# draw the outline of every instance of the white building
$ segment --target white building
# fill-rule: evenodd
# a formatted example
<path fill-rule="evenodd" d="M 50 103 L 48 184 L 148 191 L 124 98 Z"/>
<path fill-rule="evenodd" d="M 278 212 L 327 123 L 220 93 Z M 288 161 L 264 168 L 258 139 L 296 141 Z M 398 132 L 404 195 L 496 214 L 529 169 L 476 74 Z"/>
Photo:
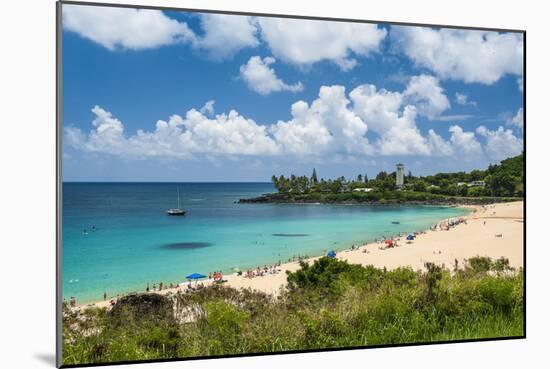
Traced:
<path fill-rule="evenodd" d="M 468 184 L 469 187 L 474 187 L 481 186 L 481 187 L 485 186 L 485 182 L 483 181 L 473 181 Z"/>
<path fill-rule="evenodd" d="M 370 192 L 374 189 L 370 188 L 356 188 L 352 190 L 355 192 Z"/>
<path fill-rule="evenodd" d="M 400 163 L 396 165 L 397 169 L 396 174 L 396 186 L 399 188 L 403 187 L 404 183 L 404 165 Z"/>

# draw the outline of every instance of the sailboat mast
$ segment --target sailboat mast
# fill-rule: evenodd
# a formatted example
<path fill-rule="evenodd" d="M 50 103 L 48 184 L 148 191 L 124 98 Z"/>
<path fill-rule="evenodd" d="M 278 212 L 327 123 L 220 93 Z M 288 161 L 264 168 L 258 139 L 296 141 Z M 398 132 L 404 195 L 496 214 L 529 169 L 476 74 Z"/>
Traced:
<path fill-rule="evenodd" d="M 178 207 L 176 208 L 180 209 L 180 200 L 179 191 L 179 187 L 177 188 L 178 200 Z"/>

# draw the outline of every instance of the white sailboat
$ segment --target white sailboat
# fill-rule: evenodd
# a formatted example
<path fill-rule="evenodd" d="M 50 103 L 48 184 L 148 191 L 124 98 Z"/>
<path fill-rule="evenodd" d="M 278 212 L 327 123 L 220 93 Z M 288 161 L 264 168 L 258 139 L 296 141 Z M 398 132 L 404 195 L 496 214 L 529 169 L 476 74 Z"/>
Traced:
<path fill-rule="evenodd" d="M 180 208 L 180 203 L 179 186 L 177 189 L 177 208 L 174 208 L 167 210 L 167 214 L 171 216 L 184 216 L 186 212 Z"/>

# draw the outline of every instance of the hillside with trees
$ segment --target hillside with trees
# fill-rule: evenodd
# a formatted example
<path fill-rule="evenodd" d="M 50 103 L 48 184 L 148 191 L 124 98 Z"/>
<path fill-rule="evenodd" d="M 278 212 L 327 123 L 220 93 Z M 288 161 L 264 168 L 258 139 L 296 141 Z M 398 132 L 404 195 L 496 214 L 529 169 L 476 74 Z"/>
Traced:
<path fill-rule="evenodd" d="M 441 173 L 424 176 L 415 176 L 409 171 L 404 180 L 404 185 L 401 189 L 396 187 L 396 173 L 382 171 L 370 178 L 368 174 L 358 174 L 354 179 L 348 179 L 342 176 L 334 179 L 318 178 L 315 168 L 310 176 L 272 176 L 271 180 L 278 193 L 266 194 L 257 198 L 240 200 L 241 203 L 268 202 L 324 202 L 328 203 L 347 202 L 391 203 L 412 202 L 425 202 L 480 203 L 517 200 L 523 198 L 525 169 L 524 164 L 524 153 L 517 156 L 506 159 L 495 165 L 491 165 L 485 170 L 473 170 L 469 172 Z"/>

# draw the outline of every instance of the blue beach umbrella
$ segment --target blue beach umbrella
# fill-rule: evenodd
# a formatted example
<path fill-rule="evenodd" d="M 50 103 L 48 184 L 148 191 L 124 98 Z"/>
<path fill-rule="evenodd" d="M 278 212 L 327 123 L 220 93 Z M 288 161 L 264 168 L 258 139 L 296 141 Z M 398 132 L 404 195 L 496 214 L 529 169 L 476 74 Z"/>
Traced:
<path fill-rule="evenodd" d="M 409 234 L 406 239 L 409 240 L 414 240 L 414 236 L 411 234 Z"/>
<path fill-rule="evenodd" d="M 206 276 L 198 273 L 194 273 L 187 276 L 186 277 L 187 279 L 192 280 L 197 280 L 199 279 L 206 278 Z"/>
<path fill-rule="evenodd" d="M 335 258 L 336 256 L 336 252 L 334 250 L 330 250 L 327 254 L 326 256 L 330 258 Z"/>

